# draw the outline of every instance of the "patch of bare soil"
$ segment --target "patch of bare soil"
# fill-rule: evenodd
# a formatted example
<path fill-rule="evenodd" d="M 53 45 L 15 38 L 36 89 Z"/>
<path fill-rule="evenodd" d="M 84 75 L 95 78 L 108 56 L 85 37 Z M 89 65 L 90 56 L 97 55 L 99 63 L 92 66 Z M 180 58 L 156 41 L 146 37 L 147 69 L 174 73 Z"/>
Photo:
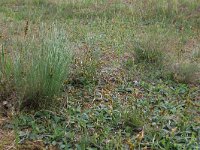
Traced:
<path fill-rule="evenodd" d="M 3 127 L 5 123 L 11 121 L 8 118 L 0 116 L 0 150 L 12 150 L 16 149 L 15 140 L 15 138 L 14 131 L 12 130 L 3 129 Z"/>

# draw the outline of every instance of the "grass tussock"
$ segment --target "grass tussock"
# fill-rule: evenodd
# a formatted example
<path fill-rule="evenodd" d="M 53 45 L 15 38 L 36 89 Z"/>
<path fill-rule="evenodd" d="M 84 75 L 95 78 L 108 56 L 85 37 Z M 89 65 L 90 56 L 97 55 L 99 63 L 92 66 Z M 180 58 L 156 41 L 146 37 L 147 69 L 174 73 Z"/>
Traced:
<path fill-rule="evenodd" d="M 55 24 L 49 27 L 43 24 L 41 26 L 37 35 L 30 33 L 22 40 L 14 41 L 14 45 L 15 51 L 9 54 L 2 64 L 3 66 L 2 74 L 9 74 L 11 79 L 13 79 L 13 83 L 18 95 L 21 100 L 22 105 L 29 105 L 33 107 L 37 107 L 41 105 L 45 106 L 45 105 L 49 104 L 54 103 L 55 97 L 60 94 L 63 83 L 67 76 L 69 72 L 69 67 L 72 57 L 72 50 L 70 46 L 70 43 L 67 38 L 67 33 L 61 28 L 56 27 Z"/>

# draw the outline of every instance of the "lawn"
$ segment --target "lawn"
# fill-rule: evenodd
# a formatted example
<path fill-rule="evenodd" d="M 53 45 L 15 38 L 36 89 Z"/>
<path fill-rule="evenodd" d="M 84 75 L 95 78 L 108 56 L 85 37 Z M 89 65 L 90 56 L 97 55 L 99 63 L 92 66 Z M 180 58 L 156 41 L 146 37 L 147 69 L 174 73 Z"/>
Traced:
<path fill-rule="evenodd" d="M 0 142 L 0 149 L 39 150 L 47 149 L 52 150 L 66 150 L 70 149 L 85 150 L 110 150 L 114 149 L 147 150 L 198 150 L 200 143 L 200 0 L 195 0 L 0 0 L 0 7 Z"/>

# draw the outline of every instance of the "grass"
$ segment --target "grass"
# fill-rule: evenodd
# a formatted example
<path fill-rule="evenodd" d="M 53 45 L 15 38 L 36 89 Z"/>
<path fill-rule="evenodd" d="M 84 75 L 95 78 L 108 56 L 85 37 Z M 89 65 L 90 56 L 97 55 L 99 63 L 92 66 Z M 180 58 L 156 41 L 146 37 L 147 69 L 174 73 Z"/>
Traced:
<path fill-rule="evenodd" d="M 162 39 L 162 37 L 154 38 L 156 37 L 147 37 L 147 39 L 144 39 L 144 41 L 141 40 L 134 45 L 136 45 L 134 49 L 135 53 L 135 62 L 138 63 L 150 64 L 158 66 L 162 66 L 162 62 L 163 63 L 165 58 L 164 57 L 163 45 L 162 47 L 161 43 L 163 42 L 158 41 Z"/>
<path fill-rule="evenodd" d="M 39 35 L 35 35 L 34 31 L 30 31 L 30 37 L 26 37 L 20 41 L 20 39 L 13 41 L 13 48 L 17 50 L 5 55 L 9 58 L 2 57 L 2 66 L 5 66 L 2 71 L 7 76 L 13 76 L 13 85 L 17 93 L 17 97 L 22 100 L 19 100 L 21 107 L 25 107 L 22 105 L 26 105 L 29 107 L 40 107 L 40 105 L 53 104 L 54 102 L 53 100 L 55 96 L 59 94 L 63 85 L 63 82 L 67 79 L 67 75 L 69 71 L 69 65 L 71 61 L 72 55 L 72 50 L 68 41 L 67 36 L 64 30 L 60 29 L 55 25 L 49 27 L 43 24 L 39 27 L 38 34 Z M 28 26 L 25 31 L 25 37 L 27 35 Z M 3 50 L 2 54 L 4 57 L 5 50 Z M 48 32 L 46 31 L 48 27 Z"/>
<path fill-rule="evenodd" d="M 0 103 L 7 102 L 11 108 L 0 104 L 1 108 L 8 112 L 14 111 L 14 115 L 7 114 L 13 121 L 1 126 L 15 132 L 16 149 L 41 149 L 45 148 L 50 149 L 175 149 L 199 149 L 199 106 L 200 86 L 199 31 L 199 6 L 199 0 L 179 0 L 167 1 L 163 0 L 137 1 L 122 0 L 106 1 L 102 0 L 98 1 L 82 0 L 72 1 L 32 0 L 0 1 L 0 15 L 1 19 L 0 40 L 1 51 L 0 56 Z"/>

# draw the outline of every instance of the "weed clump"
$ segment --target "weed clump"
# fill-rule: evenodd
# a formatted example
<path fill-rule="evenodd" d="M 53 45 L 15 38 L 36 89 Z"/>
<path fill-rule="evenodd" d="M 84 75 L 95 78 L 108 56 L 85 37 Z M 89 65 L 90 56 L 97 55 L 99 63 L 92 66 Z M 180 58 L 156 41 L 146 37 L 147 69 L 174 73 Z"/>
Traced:
<path fill-rule="evenodd" d="M 125 109 L 122 113 L 122 120 L 125 126 L 126 126 L 137 129 L 137 128 L 141 128 L 144 124 L 141 113 L 139 111 L 132 109 L 129 108 Z"/>
<path fill-rule="evenodd" d="M 85 87 L 89 86 L 90 87 L 96 85 L 98 81 L 98 70 L 100 67 L 100 58 L 99 54 L 95 51 L 91 49 L 87 49 L 89 50 L 85 50 L 83 53 L 79 51 L 76 58 L 75 59 L 74 65 L 73 69 L 71 73 L 72 79 L 70 83 L 74 86 L 77 87 Z"/>
<path fill-rule="evenodd" d="M 145 40 L 135 42 L 135 46 L 134 50 L 135 54 L 135 62 L 138 63 L 147 64 L 147 65 L 162 66 L 164 58 L 164 52 L 163 52 L 159 42 L 157 42 L 155 38 L 152 41 L 149 37 L 148 39 L 143 39 Z"/>
<path fill-rule="evenodd" d="M 172 70 L 173 76 L 176 81 L 186 83 L 190 83 L 198 81 L 200 79 L 199 77 L 200 69 L 198 65 L 199 64 L 194 63 L 182 62 L 184 63 L 175 64 Z"/>

